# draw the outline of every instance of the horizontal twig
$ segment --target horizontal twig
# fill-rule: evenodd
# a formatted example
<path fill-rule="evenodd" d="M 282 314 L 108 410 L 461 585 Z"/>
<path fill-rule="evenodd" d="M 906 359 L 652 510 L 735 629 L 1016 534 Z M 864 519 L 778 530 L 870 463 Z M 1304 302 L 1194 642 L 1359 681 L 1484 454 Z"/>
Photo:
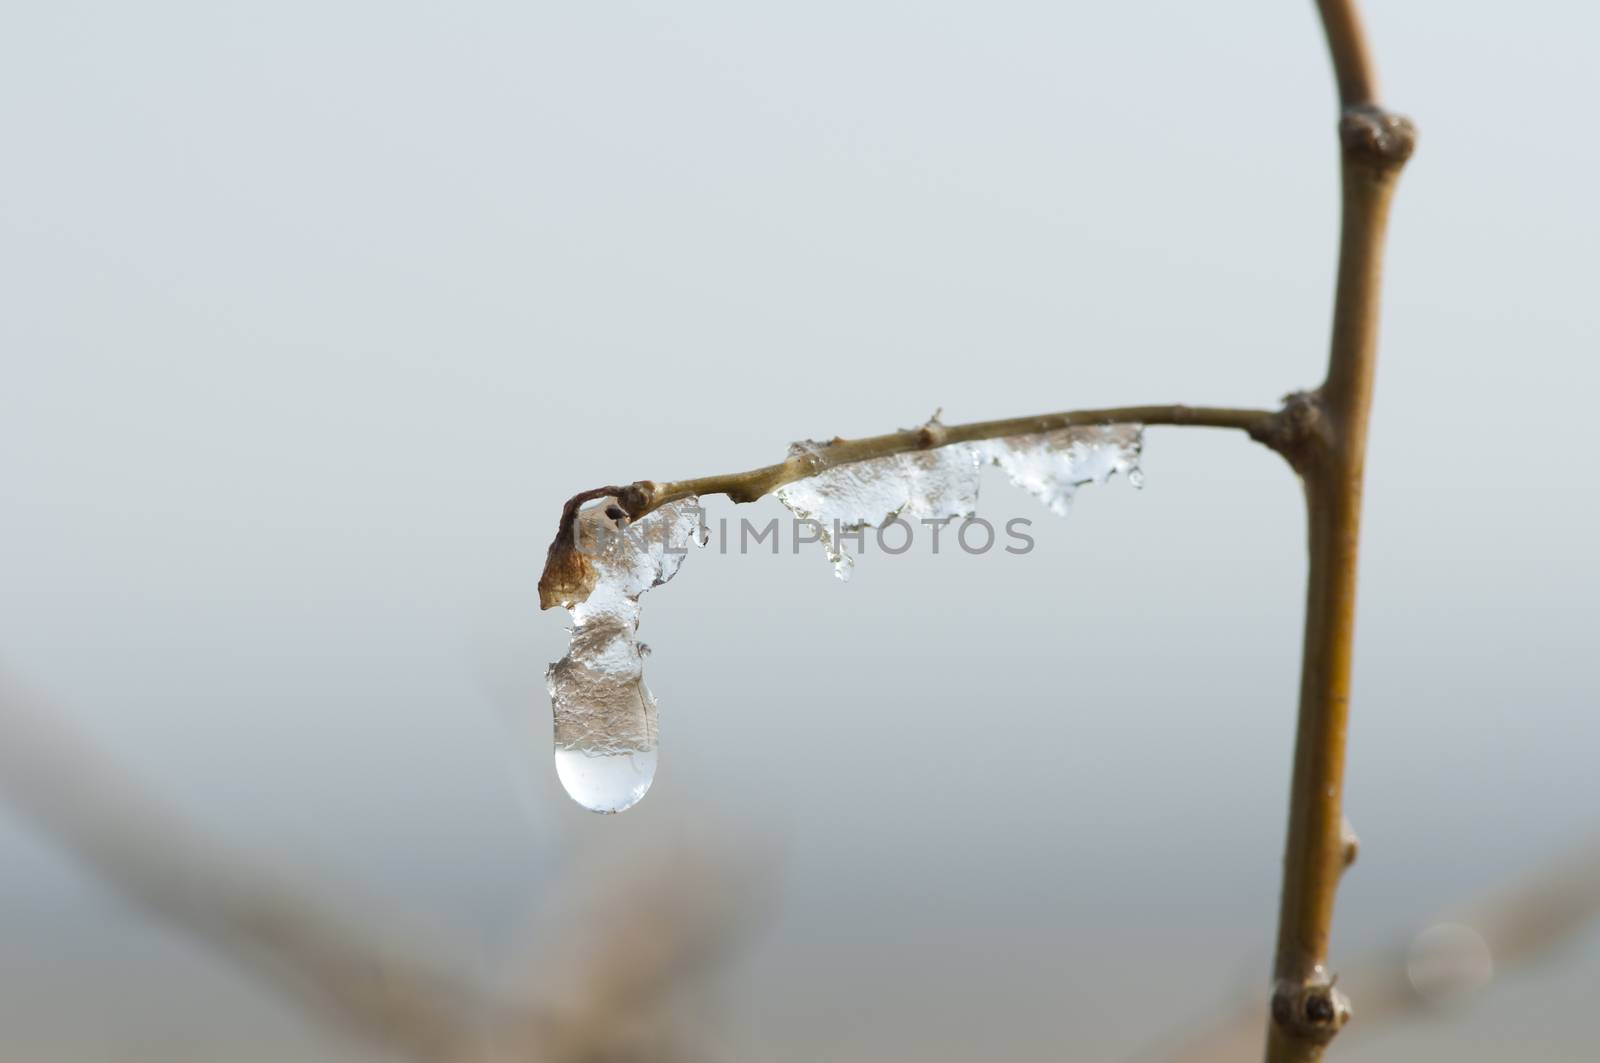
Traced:
<path fill-rule="evenodd" d="M 635 512 L 627 499 L 622 504 L 635 518 L 661 505 L 689 497 L 722 494 L 739 503 L 755 501 L 779 487 L 842 465 L 959 443 L 984 441 L 1055 431 L 1072 427 L 1111 424 L 1187 425 L 1239 429 L 1255 435 L 1264 432 L 1275 415 L 1272 411 L 1175 405 L 1152 405 L 1072 411 L 946 426 L 933 421 L 918 428 L 851 440 L 836 438 L 822 446 L 779 463 L 744 472 L 653 484 L 647 481 L 633 486 L 643 489 L 644 505 Z"/>
<path fill-rule="evenodd" d="M 612 497 L 621 511 L 612 515 L 636 520 L 666 504 L 694 497 L 723 495 L 736 503 L 752 502 L 785 485 L 845 465 L 946 446 L 1045 433 L 1075 427 L 1115 424 L 1194 426 L 1241 430 L 1290 457 L 1292 441 L 1307 430 L 1306 404 L 1293 395 L 1282 411 L 1190 406 L 1176 404 L 1118 407 L 1070 411 L 946 426 L 935 418 L 917 428 L 857 439 L 836 438 L 792 455 L 782 462 L 742 472 L 663 482 L 642 480 L 622 486 L 607 486 L 583 491 L 567 500 L 539 582 L 541 609 L 585 598 L 593 583 L 593 571 L 575 544 L 576 517 L 585 502 Z"/>

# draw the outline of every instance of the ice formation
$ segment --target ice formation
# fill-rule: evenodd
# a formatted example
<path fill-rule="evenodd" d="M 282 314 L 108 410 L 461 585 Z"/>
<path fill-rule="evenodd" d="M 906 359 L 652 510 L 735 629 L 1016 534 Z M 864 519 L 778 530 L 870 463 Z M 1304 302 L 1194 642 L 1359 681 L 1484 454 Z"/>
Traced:
<path fill-rule="evenodd" d="M 973 443 L 960 443 L 842 465 L 777 489 L 777 498 L 801 520 L 816 521 L 828 557 L 840 579 L 848 580 L 854 561 L 842 544 L 843 534 L 881 525 L 897 517 L 911 521 L 971 516 L 976 511 L 981 467 L 992 464 L 1001 468 L 1012 482 L 1035 496 L 1053 512 L 1064 517 L 1078 488 L 1089 483 L 1101 484 L 1120 472 L 1136 487 L 1143 483 L 1138 463 L 1142 447 L 1142 425 L 1118 424 L 1076 427 Z M 807 441 L 791 446 L 791 454 L 825 454 L 826 445 Z"/>
<path fill-rule="evenodd" d="M 652 784 L 657 758 L 657 706 L 643 679 L 643 657 L 649 650 L 637 640 L 641 594 L 672 579 L 680 567 L 690 542 L 704 543 L 698 500 L 692 498 L 660 508 L 630 524 L 610 498 L 576 514 L 575 545 L 594 570 L 595 584 L 585 600 L 564 603 L 573 621 L 569 653 L 549 668 L 546 679 L 553 703 L 557 774 L 569 794 L 583 806 L 597 812 L 620 812 L 640 800 Z"/>
<path fill-rule="evenodd" d="M 954 445 L 846 464 L 779 488 L 775 495 L 797 518 L 815 522 L 827 555 L 840 579 L 848 580 L 854 559 L 843 548 L 841 533 L 880 526 L 892 518 L 937 520 L 975 513 L 978 495 L 981 455 L 973 445 Z M 790 454 L 821 453 L 826 445 L 806 442 L 792 445 Z"/>
<path fill-rule="evenodd" d="M 556 768 L 565 789 L 582 806 L 598 812 L 619 812 L 638 802 L 651 787 L 657 762 L 657 706 L 642 677 L 646 649 L 637 639 L 641 594 L 675 576 L 690 544 L 706 542 L 701 508 L 695 497 L 663 506 L 630 523 L 613 498 L 576 512 L 570 553 L 554 547 L 540 592 L 567 608 L 573 621 L 569 653 L 546 672 L 554 710 Z M 779 488 L 776 495 L 799 519 L 814 521 L 838 577 L 848 580 L 853 561 L 843 544 L 844 535 L 900 518 L 910 522 L 968 517 L 976 512 L 982 468 L 992 464 L 1057 514 L 1065 515 L 1078 488 L 1122 474 L 1138 487 L 1142 425 L 1083 426 L 973 443 L 958 443 L 841 465 Z M 828 444 L 805 442 L 791 447 L 791 454 L 825 459 Z"/>

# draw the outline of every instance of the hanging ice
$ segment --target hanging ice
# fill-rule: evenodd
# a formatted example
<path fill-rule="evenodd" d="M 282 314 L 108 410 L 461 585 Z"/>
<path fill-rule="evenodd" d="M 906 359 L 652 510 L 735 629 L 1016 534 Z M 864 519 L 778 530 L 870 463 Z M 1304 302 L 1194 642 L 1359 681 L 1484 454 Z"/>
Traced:
<path fill-rule="evenodd" d="M 588 508 L 577 508 L 593 491 L 570 501 L 539 584 L 541 607 L 566 607 L 573 621 L 569 654 L 550 666 L 546 677 L 553 704 L 556 772 L 569 794 L 582 806 L 598 812 L 620 812 L 638 802 L 651 787 L 657 763 L 657 707 L 643 680 L 644 646 L 637 641 L 641 594 L 675 576 L 690 543 L 706 541 L 698 499 L 690 498 L 661 507 L 630 523 L 616 498 L 602 498 Z M 968 517 L 976 512 L 982 466 L 993 464 L 1056 513 L 1065 515 L 1078 488 L 1122 473 L 1138 486 L 1142 425 L 1083 426 L 972 443 L 957 443 L 841 465 L 779 488 L 776 495 L 798 518 L 814 521 L 839 578 L 848 579 L 853 560 L 843 547 L 846 535 L 899 518 L 910 522 Z M 829 444 L 806 442 L 791 447 L 791 456 L 813 455 L 823 464 Z M 943 429 L 933 421 L 925 429 Z"/>
<path fill-rule="evenodd" d="M 625 810 L 642 798 L 652 784 L 657 762 L 657 706 L 642 677 L 646 647 L 637 641 L 641 594 L 672 579 L 680 566 L 690 542 L 703 543 L 698 499 L 665 505 L 630 524 L 611 498 L 576 514 L 573 545 L 592 573 L 593 585 L 584 599 L 562 601 L 574 621 L 568 655 L 550 666 L 546 677 L 553 704 L 556 772 L 571 798 L 592 811 L 607 813 Z"/>
<path fill-rule="evenodd" d="M 779 488 L 776 497 L 800 519 L 816 522 L 826 552 L 840 580 L 848 580 L 854 559 L 842 548 L 842 533 L 879 526 L 896 517 L 937 520 L 973 514 L 977 503 L 980 468 L 978 452 L 972 446 L 954 445 L 847 464 Z M 792 445 L 790 454 L 821 453 L 825 445 L 806 441 Z"/>
<path fill-rule="evenodd" d="M 1066 517 L 1078 488 L 1088 484 L 1103 484 L 1117 473 L 1123 473 L 1136 488 L 1143 484 L 1138 462 L 1142 449 L 1142 425 L 1122 424 L 1069 428 L 1033 435 L 1015 436 L 976 445 L 983 459 L 1001 467 L 1013 484 L 1033 494 L 1055 514 Z"/>
<path fill-rule="evenodd" d="M 843 534 L 881 525 L 895 518 L 936 520 L 970 516 L 976 511 L 981 467 L 990 463 L 1000 467 L 1013 483 L 1037 497 L 1053 512 L 1064 517 L 1079 486 L 1103 483 L 1120 472 L 1136 487 L 1143 483 L 1138 463 L 1142 447 L 1142 424 L 1067 427 L 1054 431 L 972 443 L 959 443 L 842 465 L 777 489 L 777 498 L 801 520 L 816 521 L 828 557 L 841 581 L 849 579 L 854 559 L 843 549 Z M 806 454 L 824 457 L 827 445 L 808 441 L 791 446 L 791 456 Z"/>

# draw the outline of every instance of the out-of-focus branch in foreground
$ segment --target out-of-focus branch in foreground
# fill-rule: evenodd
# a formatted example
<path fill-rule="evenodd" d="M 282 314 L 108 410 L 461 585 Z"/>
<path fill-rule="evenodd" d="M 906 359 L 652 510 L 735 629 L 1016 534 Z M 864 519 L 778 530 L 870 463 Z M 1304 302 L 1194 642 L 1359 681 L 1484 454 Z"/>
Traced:
<path fill-rule="evenodd" d="M 483 984 L 458 957 L 399 943 L 396 934 L 337 907 L 303 886 L 231 852 L 149 795 L 68 726 L 57 709 L 0 670 L 0 795 L 108 886 L 166 924 L 232 961 L 320 1021 L 392 1056 L 432 1063 L 633 1063 L 707 1058 L 701 1047 L 662 1039 L 663 1012 L 678 989 L 715 964 L 745 924 L 747 889 L 730 889 L 733 868 L 701 851 L 661 853 L 661 866 L 633 865 L 605 890 L 586 890 L 586 902 L 571 921 L 572 946 L 559 958 L 561 995 L 540 998 L 527 983 L 498 990 Z"/>

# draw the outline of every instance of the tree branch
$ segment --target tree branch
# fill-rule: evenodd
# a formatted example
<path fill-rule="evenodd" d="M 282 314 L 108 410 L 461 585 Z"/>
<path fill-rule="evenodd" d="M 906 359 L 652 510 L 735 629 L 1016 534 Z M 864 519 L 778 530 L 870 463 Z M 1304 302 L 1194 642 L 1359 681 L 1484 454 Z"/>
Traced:
<path fill-rule="evenodd" d="M 1436 1006 L 1482 989 L 1486 971 L 1497 979 L 1518 968 L 1546 958 L 1600 916 L 1600 837 L 1590 837 L 1542 866 L 1525 873 L 1478 900 L 1436 914 L 1424 927 L 1452 926 L 1477 935 L 1484 951 L 1440 956 L 1446 969 L 1434 973 L 1440 985 L 1431 988 L 1410 969 L 1425 938 L 1420 934 L 1374 951 L 1341 973 L 1340 982 L 1354 987 L 1361 993 L 1361 1023 L 1357 1032 L 1363 1036 L 1405 1019 L 1439 1013 Z M 1262 1006 L 1256 997 L 1220 1019 L 1215 1027 L 1197 1034 L 1192 1029 L 1155 1051 L 1136 1057 L 1145 1063 L 1236 1063 L 1259 1046 Z"/>
<path fill-rule="evenodd" d="M 1354 0 L 1316 0 L 1322 21 L 1338 86 L 1341 104 L 1346 107 L 1373 103 L 1377 97 L 1376 75 L 1360 13 Z"/>
<path fill-rule="evenodd" d="M 209 944 L 315 1015 L 399 1058 L 438 1063 L 467 1058 L 463 1048 L 475 1042 L 478 1003 L 472 981 L 453 964 L 396 945 L 343 917 L 319 897 L 311 897 L 267 867 L 247 864 L 145 793 L 70 728 L 59 709 L 0 672 L 0 793 L 110 887 L 168 923 Z"/>
<path fill-rule="evenodd" d="M 1054 431 L 1071 427 L 1108 424 L 1186 425 L 1239 429 L 1258 437 L 1266 432 L 1275 414 L 1270 411 L 1243 409 L 1157 405 L 1073 411 L 947 426 L 935 422 L 913 429 L 854 440 L 834 439 L 814 454 L 792 457 L 784 462 L 746 472 L 653 485 L 649 508 L 691 496 L 723 494 L 738 503 L 753 501 L 786 484 L 841 465 L 959 443 L 984 441 Z"/>
<path fill-rule="evenodd" d="M 935 422 L 910 430 L 857 440 L 836 439 L 812 451 L 748 472 L 656 484 L 652 480 L 586 492 L 568 501 L 539 586 L 545 609 L 585 593 L 593 577 L 573 543 L 575 517 L 584 500 L 614 496 L 618 517 L 641 517 L 661 505 L 692 496 L 723 494 L 737 503 L 753 501 L 781 486 L 845 464 L 946 445 L 1105 423 L 1185 424 L 1240 429 L 1286 456 L 1304 480 L 1308 517 L 1309 566 L 1301 688 L 1267 1052 L 1269 1063 L 1314 1063 L 1349 1016 L 1349 1007 L 1325 965 L 1337 881 L 1354 856 L 1355 845 L 1341 811 L 1353 635 L 1361 501 L 1376 352 L 1382 256 L 1389 208 L 1397 177 L 1415 144 L 1415 131 L 1408 119 L 1385 112 L 1376 102 L 1376 75 L 1354 0 L 1317 0 L 1341 100 L 1342 230 L 1328 374 L 1319 389 L 1290 395 L 1281 412 L 1157 406 L 1080 411 L 948 427 Z"/>
<path fill-rule="evenodd" d="M 1339 128 L 1342 151 L 1342 230 L 1328 375 L 1314 394 L 1316 428 L 1289 455 L 1304 479 L 1308 515 L 1309 567 L 1301 688 L 1267 1052 L 1269 1063 L 1309 1063 L 1320 1059 L 1325 1047 L 1350 1015 L 1350 1007 L 1325 966 L 1337 883 L 1347 863 L 1342 794 L 1354 629 L 1361 500 L 1376 354 L 1382 257 L 1389 208 L 1398 175 L 1414 147 L 1415 131 L 1408 119 L 1387 113 L 1372 102 L 1375 81 L 1359 19 L 1350 0 L 1319 0 L 1344 107 Z"/>
<path fill-rule="evenodd" d="M 624 486 L 601 487 L 579 493 L 567 501 L 539 583 L 541 608 L 550 608 L 583 591 L 588 579 L 587 564 L 575 547 L 575 519 L 583 503 L 610 496 L 628 517 L 636 520 L 663 505 L 686 498 L 722 494 L 736 503 L 752 502 L 785 485 L 843 465 L 944 446 L 1049 432 L 1074 427 L 1119 423 L 1127 424 L 1199 426 L 1242 430 L 1258 441 L 1289 454 L 1308 423 L 1298 396 L 1293 396 L 1283 411 L 1174 405 L 1151 405 L 1081 410 L 946 426 L 934 419 L 918 428 L 851 440 L 836 437 L 818 448 L 774 464 L 742 472 L 658 483 L 644 479 Z"/>
<path fill-rule="evenodd" d="M 0 804 L 8 803 L 107 886 L 171 927 L 226 958 L 314 1018 L 395 1058 L 425 1063 L 638 1063 L 707 1058 L 690 1041 L 672 1045 L 668 1020 L 675 994 L 704 974 L 746 933 L 760 913 L 747 899 L 756 893 L 755 867 L 686 837 L 630 850 L 629 861 L 603 876 L 567 876 L 574 899 L 560 914 L 570 940 L 556 957 L 541 953 L 523 958 L 530 970 L 549 970 L 548 986 L 519 985 L 508 995 L 471 973 L 484 962 L 398 941 L 402 935 L 229 848 L 150 795 L 69 726 L 62 710 L 0 670 Z"/>

